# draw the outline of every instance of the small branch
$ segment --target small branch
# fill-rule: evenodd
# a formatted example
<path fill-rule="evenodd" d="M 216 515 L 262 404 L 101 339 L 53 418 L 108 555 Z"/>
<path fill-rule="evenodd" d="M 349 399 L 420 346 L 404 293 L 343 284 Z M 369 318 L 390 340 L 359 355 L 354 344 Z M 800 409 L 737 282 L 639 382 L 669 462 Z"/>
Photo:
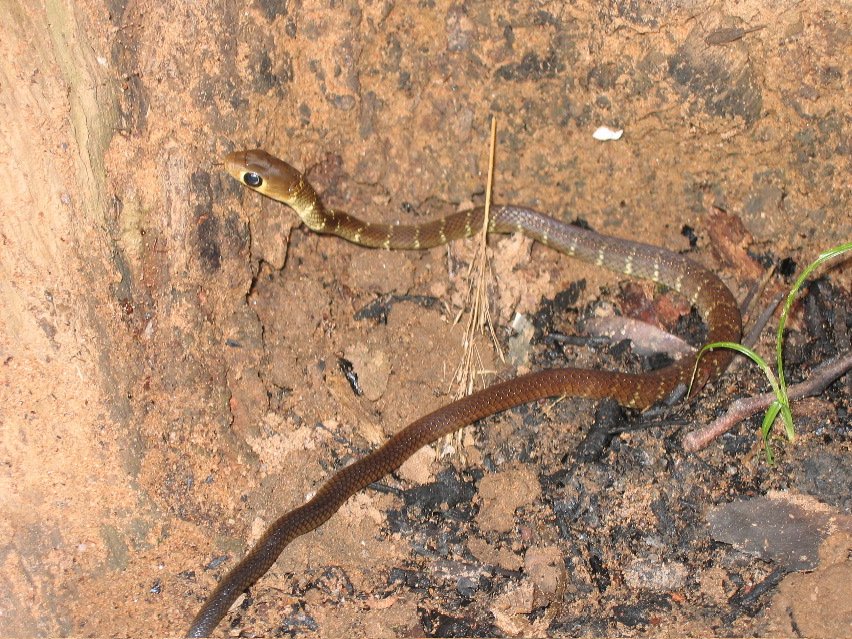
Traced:
<path fill-rule="evenodd" d="M 747 334 L 744 335 L 741 341 L 742 345 L 747 347 L 753 349 L 764 329 L 782 301 L 785 293 L 781 292 L 776 295 L 774 299 L 769 302 L 757 318 L 753 322 Z M 727 371 L 729 375 L 739 370 L 741 366 L 750 361 L 747 357 L 737 353 Z"/>
<path fill-rule="evenodd" d="M 762 296 L 774 274 L 776 270 L 776 265 L 772 264 L 766 271 L 759 281 L 753 285 L 747 294 L 745 299 L 741 302 L 741 310 L 744 316 L 753 314 L 753 307 Z"/>
<path fill-rule="evenodd" d="M 780 304 L 784 297 L 784 293 L 782 292 L 777 294 L 773 300 L 769 302 L 755 321 L 748 333 L 743 339 L 741 343 L 749 348 L 754 348 L 761 334 Z"/>
<path fill-rule="evenodd" d="M 688 434 L 683 441 L 684 450 L 688 452 L 694 452 L 704 448 L 714 439 L 731 429 L 735 425 L 747 417 L 767 408 L 776 398 L 772 392 L 757 396 L 738 400 L 731 405 L 726 414 L 704 427 Z M 827 386 L 852 368 L 852 351 L 848 351 L 833 361 L 824 364 L 814 370 L 809 380 L 789 387 L 788 392 L 790 400 L 816 395 L 823 391 Z"/>

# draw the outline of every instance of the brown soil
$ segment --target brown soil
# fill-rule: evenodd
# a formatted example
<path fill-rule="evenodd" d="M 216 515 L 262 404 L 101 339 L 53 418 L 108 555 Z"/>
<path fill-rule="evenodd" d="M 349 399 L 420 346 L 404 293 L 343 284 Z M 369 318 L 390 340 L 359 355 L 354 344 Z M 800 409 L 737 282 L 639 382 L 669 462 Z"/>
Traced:
<path fill-rule="evenodd" d="M 764 294 L 767 300 L 822 251 L 852 239 L 852 127 L 852 13 L 840 1 L 704 3 L 336 2 L 49 2 L 9 0 L 0 11 L 0 176 L 0 295 L 0 509 L 0 636 L 179 635 L 216 582 L 277 515 L 303 501 L 325 478 L 415 418 L 447 402 L 462 347 L 455 317 L 463 302 L 471 242 L 417 252 L 376 252 L 302 230 L 291 211 L 241 188 L 218 164 L 230 149 L 262 147 L 305 170 L 327 204 L 375 221 L 422 221 L 483 198 L 490 117 L 499 118 L 495 200 L 534 206 L 567 220 L 580 218 L 598 231 L 666 246 L 713 267 L 741 300 L 770 265 L 781 267 Z M 294 543 L 217 632 L 322 637 L 449 636 L 852 635 L 847 595 L 824 608 L 827 596 L 850 591 L 849 542 L 835 518 L 850 514 L 851 435 L 849 375 L 798 409 L 796 443 L 776 445 L 777 466 L 766 466 L 752 420 L 699 454 L 684 454 L 679 438 L 735 398 L 766 389 L 760 374 L 744 366 L 703 393 L 698 404 L 680 416 L 687 424 L 619 433 L 593 462 L 572 463 L 596 408 L 590 401 L 541 402 L 489 419 L 416 458 L 384 482 L 390 492 L 368 490 L 351 500 L 326 526 Z M 492 300 L 499 339 L 505 344 L 516 312 L 537 327 L 527 362 L 513 368 L 485 355 L 500 376 L 553 365 L 642 366 L 619 348 L 562 348 L 547 335 L 577 333 L 577 320 L 645 305 L 668 326 L 689 310 L 678 300 L 574 261 L 520 238 L 494 238 Z M 772 492 L 812 498 L 830 513 L 812 535 L 814 572 L 796 572 L 779 557 L 713 538 L 706 515 L 718 505 Z M 787 354 L 795 380 L 849 344 L 852 267 L 845 261 L 808 286 L 792 317 Z M 618 142 L 596 142 L 591 133 L 600 125 L 625 131 Z M 340 365 L 349 360 L 365 395 L 355 395 Z M 771 330 L 758 349 L 772 356 Z"/>

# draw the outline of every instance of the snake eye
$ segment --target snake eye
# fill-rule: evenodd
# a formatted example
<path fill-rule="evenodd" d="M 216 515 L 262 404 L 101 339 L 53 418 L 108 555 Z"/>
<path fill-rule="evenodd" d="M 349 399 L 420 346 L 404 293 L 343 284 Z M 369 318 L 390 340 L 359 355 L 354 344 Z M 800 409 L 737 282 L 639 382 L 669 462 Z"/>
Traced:
<path fill-rule="evenodd" d="M 248 186 L 252 188 L 258 188 L 263 184 L 263 180 L 261 176 L 257 173 L 252 172 L 248 172 L 243 175 L 243 182 Z"/>

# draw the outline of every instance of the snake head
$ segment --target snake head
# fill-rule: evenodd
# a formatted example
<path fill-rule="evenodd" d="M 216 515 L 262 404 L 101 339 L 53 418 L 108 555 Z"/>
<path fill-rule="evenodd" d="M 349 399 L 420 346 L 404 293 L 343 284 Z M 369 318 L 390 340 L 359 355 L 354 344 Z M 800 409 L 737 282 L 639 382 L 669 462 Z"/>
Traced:
<path fill-rule="evenodd" d="M 255 149 L 229 153 L 225 158 L 224 164 L 227 171 L 236 179 L 244 185 L 266 196 L 284 203 L 290 204 L 299 191 L 302 182 L 300 174 L 295 168 L 262 150 Z"/>

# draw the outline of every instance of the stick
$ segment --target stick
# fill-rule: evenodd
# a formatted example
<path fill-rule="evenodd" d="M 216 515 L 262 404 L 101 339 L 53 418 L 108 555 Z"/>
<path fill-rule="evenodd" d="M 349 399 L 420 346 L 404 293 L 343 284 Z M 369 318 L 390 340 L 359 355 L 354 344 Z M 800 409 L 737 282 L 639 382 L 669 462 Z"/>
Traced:
<path fill-rule="evenodd" d="M 776 398 L 774 393 L 770 392 L 760 395 L 738 400 L 732 404 L 724 415 L 701 429 L 689 433 L 683 440 L 683 448 L 688 452 L 694 452 L 702 449 L 708 445 L 712 440 L 728 431 L 735 425 L 747 417 L 759 411 L 766 409 Z M 827 386 L 852 368 L 852 351 L 848 351 L 833 361 L 824 364 L 814 370 L 810 380 L 788 387 L 788 395 L 790 400 L 816 395 L 824 390 Z"/>

